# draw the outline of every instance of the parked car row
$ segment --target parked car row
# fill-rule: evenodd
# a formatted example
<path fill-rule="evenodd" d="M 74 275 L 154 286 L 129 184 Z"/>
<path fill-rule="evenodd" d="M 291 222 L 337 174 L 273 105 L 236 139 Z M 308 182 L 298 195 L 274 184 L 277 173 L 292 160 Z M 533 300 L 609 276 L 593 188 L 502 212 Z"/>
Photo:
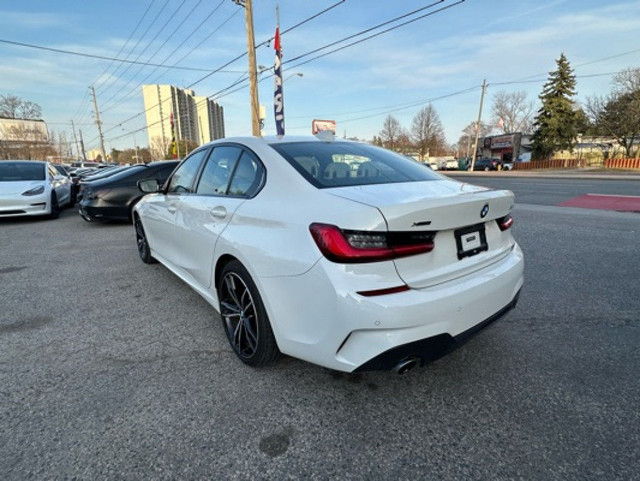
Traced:
<path fill-rule="evenodd" d="M 153 179 L 162 184 L 168 178 L 178 161 L 155 162 L 148 164 L 137 164 L 132 166 L 70 167 L 59 164 L 40 161 L 18 160 L 20 161 L 0 161 L 0 217 L 35 216 L 58 217 L 62 208 L 72 206 L 78 202 L 80 216 L 87 221 L 102 220 L 112 220 L 125 221 L 130 220 L 132 208 L 144 194 L 137 188 L 137 181 L 144 179 Z"/>
<path fill-rule="evenodd" d="M 473 171 L 489 171 L 512 170 L 513 166 L 513 162 L 504 162 L 503 160 L 496 158 L 479 158 L 475 160 Z M 448 171 L 456 170 L 459 171 L 471 170 L 471 158 L 461 158 L 459 159 L 455 159 L 443 160 L 439 162 L 431 162 L 430 165 L 433 170 Z"/>

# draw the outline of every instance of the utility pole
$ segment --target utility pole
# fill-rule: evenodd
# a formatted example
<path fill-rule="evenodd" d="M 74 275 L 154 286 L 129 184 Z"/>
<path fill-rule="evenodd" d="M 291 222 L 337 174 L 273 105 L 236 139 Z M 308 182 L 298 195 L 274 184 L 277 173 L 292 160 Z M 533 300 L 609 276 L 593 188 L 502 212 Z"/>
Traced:
<path fill-rule="evenodd" d="M 245 8 L 245 17 L 247 38 L 247 42 L 249 69 L 250 93 L 252 128 L 252 135 L 260 137 L 260 121 L 257 82 L 257 73 L 255 49 L 254 29 L 253 24 L 252 0 L 233 0 L 236 4 Z"/>
<path fill-rule="evenodd" d="M 471 167 L 471 171 L 473 171 L 477 155 L 477 151 L 479 136 L 480 124 L 482 115 L 483 103 L 484 98 L 486 89 L 486 79 L 483 79 L 482 90 L 479 109 L 478 119 L 476 124 L 475 133 L 475 139 L 472 157 Z"/>
<path fill-rule="evenodd" d="M 73 130 L 74 142 L 74 146 L 75 144 L 77 158 L 80 158 L 80 150 L 78 144 L 74 122 L 75 121 L 71 120 L 72 130 Z"/>
<path fill-rule="evenodd" d="M 94 108 L 96 125 L 98 129 L 99 134 L 100 146 L 102 157 L 102 162 L 106 162 L 107 158 L 105 149 L 104 144 L 104 138 L 102 133 L 101 124 L 95 91 L 94 87 L 90 85 L 90 89 L 92 93 Z"/>
<path fill-rule="evenodd" d="M 81 150 L 83 162 L 85 162 L 87 161 L 84 144 L 82 134 L 82 132 L 79 128 L 79 133 Z"/>

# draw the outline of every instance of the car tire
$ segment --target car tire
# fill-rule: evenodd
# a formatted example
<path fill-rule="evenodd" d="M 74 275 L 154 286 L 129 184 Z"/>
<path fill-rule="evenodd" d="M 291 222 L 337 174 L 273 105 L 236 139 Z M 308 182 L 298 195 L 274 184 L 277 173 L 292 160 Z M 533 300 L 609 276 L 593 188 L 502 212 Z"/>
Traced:
<path fill-rule="evenodd" d="M 135 223 L 136 242 L 137 246 L 138 253 L 141 259 L 144 263 L 149 264 L 157 263 L 157 260 L 151 256 L 151 253 L 147 238 L 142 224 L 139 218 L 136 218 Z"/>
<path fill-rule="evenodd" d="M 55 191 L 52 191 L 51 195 L 50 208 L 50 212 L 48 216 L 49 219 L 55 219 L 59 218 L 60 214 L 60 208 L 57 197 Z"/>
<path fill-rule="evenodd" d="M 217 283 L 218 298 L 223 327 L 232 348 L 240 360 L 248 365 L 256 367 L 265 365 L 275 360 L 279 352 L 264 305 L 256 286 L 245 267 L 239 261 L 230 261 L 223 269 Z"/>

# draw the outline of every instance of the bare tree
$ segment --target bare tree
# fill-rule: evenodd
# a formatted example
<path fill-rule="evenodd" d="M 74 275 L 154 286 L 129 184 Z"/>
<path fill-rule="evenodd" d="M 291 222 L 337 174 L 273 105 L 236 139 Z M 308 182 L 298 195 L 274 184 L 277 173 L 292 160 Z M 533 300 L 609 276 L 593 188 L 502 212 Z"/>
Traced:
<path fill-rule="evenodd" d="M 19 107 L 18 112 L 19 118 L 33 120 L 37 119 L 41 119 L 42 115 L 42 111 L 41 107 L 37 104 L 33 102 L 29 101 L 23 101 Z"/>
<path fill-rule="evenodd" d="M 398 141 L 400 137 L 404 132 L 404 130 L 398 121 L 392 116 L 390 115 L 385 118 L 382 129 L 379 134 L 379 136 L 382 140 L 383 146 L 392 150 L 398 147 Z"/>
<path fill-rule="evenodd" d="M 621 71 L 613 77 L 614 92 L 620 94 L 635 92 L 640 90 L 640 68 L 629 68 Z"/>
<path fill-rule="evenodd" d="M 533 131 L 533 125 L 534 103 L 531 101 L 527 101 L 527 95 L 525 91 L 508 92 L 503 90 L 496 93 L 493 98 L 492 113 L 492 122 L 496 125 L 505 133 L 513 133 L 517 132 L 530 133 Z"/>
<path fill-rule="evenodd" d="M 0 117 L 11 118 L 18 118 L 21 105 L 23 101 L 19 97 L 11 95 L 7 95 L 5 96 L 0 96 Z"/>
<path fill-rule="evenodd" d="M 158 136 L 152 138 L 150 147 L 149 148 L 153 159 L 158 160 L 163 159 L 169 144 L 165 138 Z"/>
<path fill-rule="evenodd" d="M 638 156 L 638 149 L 637 144 L 640 139 L 640 69 L 627 69 L 614 77 L 612 92 L 606 96 L 596 96 L 588 98 L 585 107 L 585 112 L 593 123 L 597 132 L 603 135 L 613 136 L 625 150 L 626 156 L 631 157 L 634 153 Z"/>
<path fill-rule="evenodd" d="M 436 155 L 447 149 L 443 128 L 437 112 L 433 106 L 429 104 L 418 112 L 413 119 L 412 127 L 411 131 L 415 146 L 422 161 L 426 155 Z"/>
<path fill-rule="evenodd" d="M 475 134 L 476 122 L 471 122 L 462 130 L 462 135 L 459 139 L 458 144 L 459 151 L 461 156 L 468 157 L 471 155 L 475 138 Z M 492 130 L 492 126 L 484 122 L 480 122 L 479 138 L 485 137 L 491 134 Z"/>

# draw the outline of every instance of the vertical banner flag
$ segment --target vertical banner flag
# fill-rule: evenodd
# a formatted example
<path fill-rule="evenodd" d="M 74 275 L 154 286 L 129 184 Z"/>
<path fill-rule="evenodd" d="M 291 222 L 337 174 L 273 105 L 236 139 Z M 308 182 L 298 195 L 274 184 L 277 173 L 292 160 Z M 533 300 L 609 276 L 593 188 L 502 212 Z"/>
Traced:
<path fill-rule="evenodd" d="M 172 157 L 173 159 L 177 159 L 177 149 L 175 136 L 174 123 L 174 119 L 173 112 L 171 112 L 170 117 L 171 134 L 172 140 L 171 139 Z"/>
<path fill-rule="evenodd" d="M 281 67 L 281 48 L 279 32 L 279 28 L 277 26 L 275 36 L 275 60 L 274 77 L 275 81 L 274 100 L 274 115 L 276 127 L 276 132 L 277 136 L 285 136 L 284 106 L 283 89 L 283 83 Z"/>

